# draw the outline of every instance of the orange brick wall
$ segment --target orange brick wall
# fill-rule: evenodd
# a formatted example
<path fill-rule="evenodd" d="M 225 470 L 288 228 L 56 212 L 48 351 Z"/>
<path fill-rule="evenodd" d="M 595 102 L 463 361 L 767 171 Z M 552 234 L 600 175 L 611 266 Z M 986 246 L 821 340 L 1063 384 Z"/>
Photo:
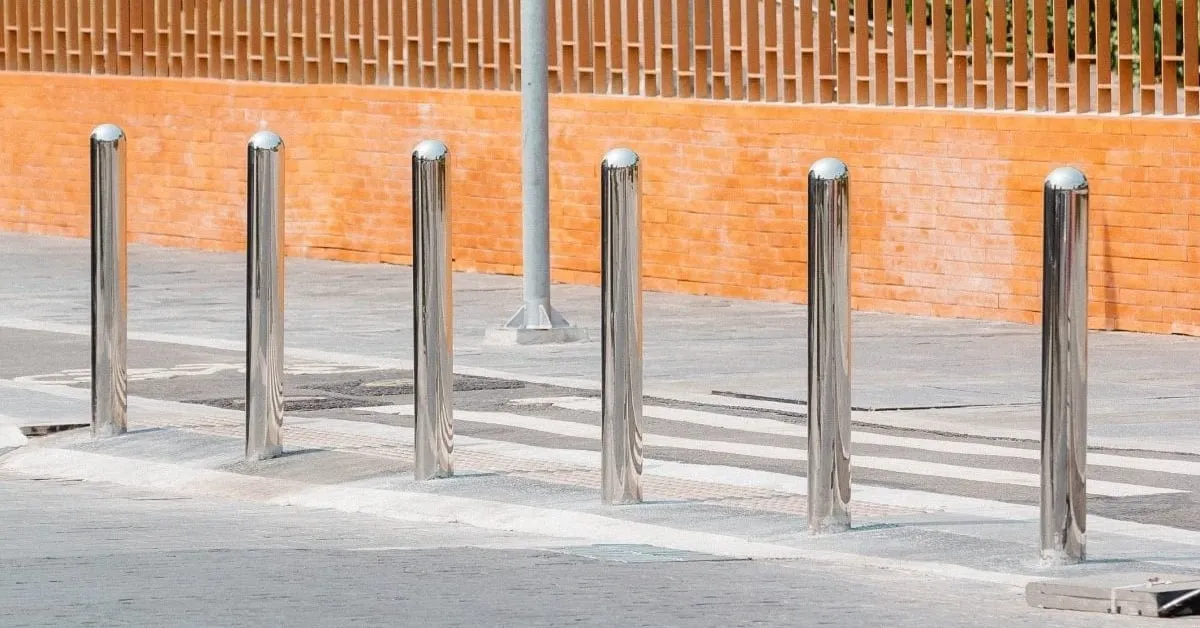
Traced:
<path fill-rule="evenodd" d="M 606 149 L 626 144 L 644 157 L 645 279 L 646 289 L 799 302 L 805 300 L 805 179 L 808 165 L 824 155 L 839 156 L 852 168 L 853 306 L 865 310 L 1036 322 L 1040 312 L 1042 179 L 1056 165 L 1080 166 L 1091 179 L 1091 325 L 1098 328 L 1200 334 L 1200 123 L 1180 119 L 1016 114 L 855 107 L 736 104 L 690 100 L 556 95 L 551 101 L 552 257 L 555 281 L 597 283 L 599 268 L 598 162 Z M 81 237 L 88 235 L 87 135 L 100 121 L 120 124 L 129 136 L 129 223 L 132 241 L 225 250 L 244 247 L 245 141 L 265 124 L 287 141 L 287 238 L 289 255 L 371 262 L 410 262 L 409 150 L 418 140 L 436 136 L 451 145 L 456 269 L 520 273 L 519 95 L 512 93 L 263 84 L 201 80 L 98 77 L 0 72 L 0 229 Z"/>

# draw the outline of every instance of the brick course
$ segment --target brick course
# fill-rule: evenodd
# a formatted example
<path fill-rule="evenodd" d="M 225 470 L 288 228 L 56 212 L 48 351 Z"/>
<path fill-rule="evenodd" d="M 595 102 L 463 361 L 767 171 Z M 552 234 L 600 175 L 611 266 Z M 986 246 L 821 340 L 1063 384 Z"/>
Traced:
<path fill-rule="evenodd" d="M 890 312 L 1037 322 L 1041 306 L 1041 180 L 1056 165 L 1077 165 L 1088 175 L 1092 185 L 1090 247 L 1091 327 L 1200 335 L 1200 125 L 1184 119 L 733 103 L 680 99 L 559 95 L 551 98 L 552 266 L 556 282 L 599 282 L 598 168 L 604 151 L 622 144 L 640 152 L 644 163 L 645 288 L 655 290 L 803 302 L 806 288 L 805 178 L 808 166 L 821 156 L 838 156 L 851 167 L 853 290 L 855 308 Z M 422 138 L 442 138 L 451 148 L 455 269 L 503 273 L 520 273 L 519 95 L 512 93 L 0 72 L 0 229 L 81 237 L 88 235 L 87 135 L 99 122 L 119 123 L 129 136 L 129 231 L 132 241 L 223 250 L 244 248 L 245 141 L 264 125 L 280 133 L 287 143 L 287 254 L 362 262 L 410 263 L 410 149 Z"/>

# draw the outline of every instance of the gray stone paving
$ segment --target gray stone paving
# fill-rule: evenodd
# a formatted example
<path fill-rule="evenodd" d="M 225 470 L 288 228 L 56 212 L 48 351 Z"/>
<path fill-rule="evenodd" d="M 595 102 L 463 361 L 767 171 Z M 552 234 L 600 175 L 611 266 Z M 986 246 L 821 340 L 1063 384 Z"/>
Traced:
<path fill-rule="evenodd" d="M 678 482 L 661 482 L 652 466 L 646 475 L 646 504 L 618 509 L 601 506 L 597 497 L 598 473 L 593 469 L 577 477 L 571 468 L 506 462 L 499 458 L 476 459 L 460 447 L 457 477 L 435 482 L 416 482 L 411 479 L 411 447 L 406 443 L 312 435 L 299 439 L 294 436 L 284 458 L 250 464 L 242 462 L 240 428 L 233 417 L 220 429 L 196 432 L 194 428 L 138 429 L 121 438 L 93 441 L 84 433 L 65 433 L 41 439 L 30 447 L 51 447 L 100 454 L 127 461 L 116 473 L 136 484 L 142 459 L 192 468 L 221 470 L 251 477 L 277 479 L 290 484 L 252 490 L 244 496 L 254 500 L 297 490 L 295 482 L 463 498 L 600 516 L 612 520 L 664 526 L 674 530 L 726 535 L 788 547 L 823 549 L 907 561 L 929 561 L 991 571 L 1042 576 L 1168 568 L 1176 572 L 1200 572 L 1199 540 L 1178 544 L 1094 531 L 1089 535 L 1091 560 L 1085 565 L 1051 572 L 1039 568 L 1035 557 L 1036 515 L 1009 519 L 991 519 L 966 512 L 897 513 L 871 514 L 870 503 L 854 502 L 856 528 L 854 533 L 814 539 L 803 533 L 804 500 L 788 511 L 775 497 L 774 503 L 755 501 L 752 488 L 693 486 L 675 494 Z M 207 494 L 224 495 L 227 490 L 243 495 L 225 481 L 214 481 Z M 199 422 L 220 425 L 217 416 L 197 414 Z M 1130 509 L 1134 519 L 1154 521 Z"/>
<path fill-rule="evenodd" d="M 13 628 L 72 625 L 191 626 L 271 625 L 336 626 L 356 625 L 687 626 L 775 625 L 782 626 L 1043 626 L 1133 625 L 1131 619 L 1037 610 L 1026 606 L 1018 589 L 794 561 L 623 562 L 585 558 L 578 553 L 622 556 L 610 550 L 578 548 L 565 552 L 540 547 L 546 540 L 446 526 L 419 526 L 350 515 L 200 499 L 172 499 L 101 484 L 41 482 L 0 473 L 0 529 L 21 531 L 0 536 L 0 624 Z"/>
<path fill-rule="evenodd" d="M 242 410 L 245 383 L 238 352 L 146 342 L 133 343 L 136 354 L 148 356 L 143 368 L 157 372 L 134 376 L 129 386 L 130 395 L 203 404 L 212 407 Z M 376 413 L 361 409 L 372 405 L 413 403 L 409 390 L 390 385 L 410 380 L 409 371 L 347 367 L 328 367 L 337 372 L 296 372 L 285 379 L 289 416 L 332 418 L 412 427 L 412 417 Z M 698 464 L 725 465 L 800 476 L 805 470 L 803 462 L 655 445 L 654 436 L 660 436 L 783 447 L 804 451 L 806 438 L 739 431 L 738 417 L 770 418 L 803 426 L 804 416 L 692 406 L 721 413 L 729 420 L 725 427 L 711 427 L 646 417 L 643 430 L 650 435 L 645 454 L 652 459 Z M 1177 494 L 1110 499 L 1094 495 L 1090 510 L 1100 515 L 1193 528 L 1200 526 L 1200 503 L 1197 499 L 1198 476 L 1091 465 L 1088 475 L 1091 480 L 1129 483 L 1185 491 Z M 515 405 L 512 400 L 594 394 L 583 391 L 512 381 L 460 377 L 456 409 L 505 412 L 593 426 L 599 436 L 599 413 L 556 408 L 549 405 Z M 87 372 L 63 373 L 71 361 L 52 357 L 88 351 L 88 338 L 0 328 L 0 339 L 21 346 L 54 348 L 52 352 L 30 351 L 31 360 L 14 360 L 0 366 L 0 380 L 38 372 L 34 381 L 69 385 L 85 392 L 89 384 Z M 997 500 L 1034 506 L 1039 502 L 1037 487 L 880 470 L 859 466 L 854 469 L 855 482 Z M 1040 469 L 1036 459 L 977 456 L 858 443 L 852 448 L 855 456 L 897 457 L 985 470 L 1020 471 L 1035 477 Z M 557 435 L 529 429 L 477 422 L 460 412 L 454 429 L 458 435 L 517 442 L 556 449 L 599 451 L 599 439 Z M 88 406 L 84 400 L 69 402 L 53 397 L 32 404 L 30 391 L 7 389 L 0 381 L 0 399 L 11 398 L 13 405 L 26 405 L 28 415 L 68 409 L 63 415 L 87 423 Z M 1036 441 L 999 441 L 977 438 L 961 438 L 955 440 L 1037 451 Z M 934 439 L 943 437 L 918 432 L 874 429 L 875 433 Z M 1137 453 L 1198 463 L 1200 457 Z M 161 370 L 180 363 L 175 376 L 167 378 Z M 323 371 L 322 365 L 307 365 L 308 370 Z M 130 413 L 136 423 L 138 411 Z"/>
<path fill-rule="evenodd" d="M 1038 328 L 1014 324 L 859 313 L 854 317 L 854 405 L 865 409 L 971 405 L 968 409 L 899 412 L 886 419 L 899 424 L 919 419 L 982 429 L 1005 427 L 1036 430 L 1038 423 L 1039 349 Z M 719 390 L 795 399 L 803 394 L 805 325 L 803 306 L 651 293 L 645 299 L 645 348 L 647 387 L 706 393 Z M 1200 338 L 1124 333 L 1093 333 L 1090 337 L 1090 422 L 1094 436 L 1143 440 L 1150 434 L 1200 452 L 1195 409 L 1200 401 Z M 406 267 L 288 259 L 287 342 L 292 347 L 411 359 L 411 271 Z M 243 341 L 244 260 L 241 254 L 219 254 L 134 245 L 130 251 L 130 330 Z M 593 341 L 559 346 L 491 347 L 483 344 L 484 332 L 519 302 L 520 278 L 459 273 L 455 277 L 456 364 L 545 376 L 576 377 L 599 381 L 598 289 L 584 286 L 554 286 L 555 306 L 590 331 Z M 30 319 L 84 326 L 88 324 L 87 241 L 0 233 L 0 265 L 7 275 L 0 287 L 0 319 Z"/>
<path fill-rule="evenodd" d="M 762 480 L 803 484 L 803 460 L 745 454 L 747 446 L 805 450 L 803 405 L 757 404 L 734 397 L 800 398 L 803 394 L 803 307 L 659 294 L 646 295 L 647 393 L 647 405 L 712 413 L 722 424 L 706 425 L 647 416 L 647 505 L 604 509 L 596 496 L 598 474 L 585 463 L 550 462 L 564 455 L 575 461 L 599 451 L 599 412 L 522 402 L 526 398 L 595 396 L 599 348 L 595 341 L 558 346 L 493 347 L 482 342 L 485 330 L 519 298 L 519 278 L 456 275 L 456 366 L 492 368 L 512 375 L 491 379 L 459 374 L 455 437 L 488 446 L 460 447 L 459 477 L 427 484 L 411 482 L 411 416 L 373 412 L 370 406 L 410 404 L 410 270 L 400 267 L 289 260 L 285 443 L 288 455 L 265 464 L 241 462 L 242 256 L 134 246 L 131 252 L 130 435 L 93 443 L 83 431 L 36 439 L 32 446 L 106 455 L 119 462 L 156 461 L 278 482 L 274 494 L 296 486 L 343 486 L 463 498 L 607 517 L 686 532 L 726 535 L 767 543 L 901 561 L 923 560 L 1005 574 L 1065 575 L 1163 567 L 1200 572 L 1199 542 L 1148 541 L 1135 535 L 1090 532 L 1088 565 L 1055 573 L 1036 570 L 1036 519 L 1027 514 L 986 517 L 965 509 L 929 512 L 871 503 L 855 492 L 855 533 L 814 540 L 802 535 L 804 497 L 753 484 Z M 855 433 L 885 440 L 853 443 L 853 456 L 894 460 L 900 467 L 888 470 L 853 464 L 855 486 L 979 499 L 1036 513 L 1037 488 L 992 480 L 1000 472 L 1038 473 L 1037 451 L 1037 329 L 998 323 L 855 314 Z M 1088 498 L 1092 517 L 1200 531 L 1200 430 L 1196 423 L 1198 339 L 1098 332 L 1091 339 L 1090 433 L 1096 454 L 1109 453 L 1193 469 L 1178 472 L 1093 464 L 1088 478 L 1180 493 Z M 11 270 L 0 286 L 0 425 L 88 422 L 87 242 L 0 234 L 0 266 Z M 471 560 L 535 571 L 562 567 L 594 589 L 588 561 L 544 551 L 563 539 L 521 545 L 518 550 L 488 553 L 456 546 L 446 568 L 404 573 L 420 581 L 462 575 L 476 587 L 503 572 L 473 569 Z M 932 607 L 939 595 L 918 586 L 922 577 L 845 569 L 845 589 L 878 583 L 882 602 L 903 617 L 884 624 L 914 625 L 914 604 Z M 691 577 L 718 580 L 722 562 L 677 564 L 676 589 L 657 590 L 657 597 L 725 604 L 715 584 L 690 585 Z M 679 611 L 616 616 L 629 624 L 730 625 L 742 606 L 731 600 L 728 615 Z M 597 336 L 595 288 L 555 286 L 556 307 Z M 801 569 L 795 588 L 819 597 L 826 589 L 807 580 L 819 567 L 792 564 L 739 566 L 733 580 L 788 579 L 777 570 Z M 750 617 L 795 626 L 796 612 L 813 606 L 769 601 L 736 589 L 723 594 L 753 600 Z M 342 548 L 286 546 L 271 557 L 300 570 L 312 556 L 338 563 Z M 565 623 L 504 601 L 494 608 L 486 602 L 468 608 L 532 625 Z M 206 579 L 220 564 L 202 551 L 175 555 L 172 577 L 186 580 L 188 562 Z M 400 596 L 377 607 L 426 618 L 428 600 Z M 598 594 L 649 609 L 656 598 L 617 587 Z M 499 533 L 467 529 L 446 544 L 485 545 Z M 1004 447 L 1001 457 L 943 451 L 953 444 Z M 873 616 L 880 608 L 845 595 L 833 607 Z M 199 600 L 176 587 L 163 595 L 187 615 Z M 543 602 L 595 608 L 596 600 L 577 591 Z M 352 569 L 382 575 L 353 561 L 334 573 L 337 587 L 353 585 Z M 682 464 L 703 477 L 658 476 L 654 464 Z M 971 469 L 969 477 L 948 477 L 919 469 L 925 463 Z M 965 625 L 966 615 L 932 610 L 933 625 Z M 751 419 L 800 430 L 757 432 L 743 427 Z M 111 562 L 111 566 L 135 581 L 144 562 Z M 398 560 L 431 566 L 435 555 L 414 550 Z M 517 424 L 489 423 L 488 412 L 518 416 Z M 97 489 L 91 507 L 126 489 Z M 969 607 L 974 585 L 962 585 L 957 605 Z M 654 444 L 659 437 L 702 443 L 687 447 Z M 252 497 L 235 508 L 275 512 Z M 100 563 L 71 563 L 70 570 L 93 574 Z M 430 616 L 451 624 L 470 623 L 465 615 Z M 1038 616 L 1000 613 L 1014 626 Z M 0 504 L 0 531 L 15 518 Z M 705 404 L 682 396 L 718 391 Z M 314 350 L 340 354 L 334 362 L 312 357 Z M 919 439 L 920 446 L 898 446 L 892 437 Z M 888 578 L 909 600 L 897 605 Z M 539 578 L 511 578 L 517 591 Z M 310 589 L 316 581 L 302 578 L 287 584 Z M 252 564 L 260 554 L 247 551 L 236 558 Z M 394 426 L 385 438 L 369 424 Z M 982 596 L 987 611 L 1004 599 Z M 375 519 L 346 515 L 351 526 Z M 512 458 L 514 447 L 536 452 Z M 650 577 L 635 569 L 632 583 Z M 119 607 L 103 607 L 105 620 Z"/>

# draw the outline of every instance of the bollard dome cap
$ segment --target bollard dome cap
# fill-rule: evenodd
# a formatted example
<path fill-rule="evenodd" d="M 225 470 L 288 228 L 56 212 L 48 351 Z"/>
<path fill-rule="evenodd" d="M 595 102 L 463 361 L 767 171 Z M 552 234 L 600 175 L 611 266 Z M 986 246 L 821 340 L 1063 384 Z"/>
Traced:
<path fill-rule="evenodd" d="M 263 150 L 276 151 L 282 148 L 284 143 L 281 137 L 277 134 L 268 130 L 264 130 L 256 133 L 250 138 L 249 143 L 250 148 Z"/>
<path fill-rule="evenodd" d="M 118 126 L 114 124 L 105 123 L 94 128 L 91 135 L 92 141 L 109 142 L 115 142 L 126 138 L 122 129 Z"/>
<path fill-rule="evenodd" d="M 850 176 L 848 168 L 844 162 L 836 158 L 828 157 L 821 159 L 814 163 L 809 172 L 809 178 L 813 177 L 826 180 L 837 180 L 846 179 Z"/>
<path fill-rule="evenodd" d="M 1079 170 L 1073 167 L 1060 167 L 1051 172 L 1045 179 L 1045 186 L 1050 189 L 1065 190 L 1082 190 L 1088 188 L 1088 182 L 1086 176 Z"/>
<path fill-rule="evenodd" d="M 630 149 L 626 148 L 616 148 L 607 152 L 602 161 L 602 167 L 615 168 L 626 168 L 638 165 L 640 161 L 638 154 Z"/>
<path fill-rule="evenodd" d="M 444 161 L 449 155 L 449 150 L 446 144 L 439 140 L 430 139 L 422 141 L 413 148 L 412 157 L 418 159 L 432 161 Z"/>

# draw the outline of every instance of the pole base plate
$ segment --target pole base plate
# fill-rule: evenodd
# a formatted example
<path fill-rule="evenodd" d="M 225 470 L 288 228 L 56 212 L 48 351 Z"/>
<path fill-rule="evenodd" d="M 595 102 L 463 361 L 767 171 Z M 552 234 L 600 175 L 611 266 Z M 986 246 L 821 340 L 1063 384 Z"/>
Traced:
<path fill-rule="evenodd" d="M 534 306 L 532 313 L 530 304 L 523 305 L 502 327 L 488 329 L 485 334 L 485 344 L 504 346 L 573 343 L 587 340 L 588 336 L 585 330 L 570 323 L 549 304 L 545 303 Z"/>
<path fill-rule="evenodd" d="M 586 330 L 580 327 L 571 326 L 545 329 L 500 327 L 486 329 L 484 344 L 498 346 L 557 344 L 586 341 L 588 337 Z"/>

